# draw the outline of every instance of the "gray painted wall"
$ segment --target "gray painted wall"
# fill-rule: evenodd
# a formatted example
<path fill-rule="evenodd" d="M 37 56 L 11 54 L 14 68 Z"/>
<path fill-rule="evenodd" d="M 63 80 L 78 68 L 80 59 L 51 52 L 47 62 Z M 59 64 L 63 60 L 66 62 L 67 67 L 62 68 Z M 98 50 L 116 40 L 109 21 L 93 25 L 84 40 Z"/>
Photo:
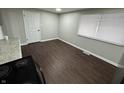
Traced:
<path fill-rule="evenodd" d="M 1 9 L 1 13 L 3 25 L 3 28 L 4 34 L 9 36 L 9 38 L 17 38 L 21 40 L 21 44 L 23 41 L 24 43 L 26 39 L 25 34 L 24 25 L 23 21 L 22 10 L 20 9 Z"/>
<path fill-rule="evenodd" d="M 0 26 L 2 23 L 1 12 L 0 15 Z"/>
<path fill-rule="evenodd" d="M 91 52 L 107 59 L 112 61 L 116 63 L 120 63 L 120 60 L 124 51 L 124 48 L 122 47 L 121 47 L 111 44 L 99 41 L 90 39 L 83 37 L 77 35 L 78 31 L 78 27 L 80 15 L 85 14 L 103 13 L 111 13 L 124 12 L 124 9 L 87 9 L 89 10 L 75 12 L 63 14 L 59 16 L 60 18 L 59 29 L 60 27 L 59 32 L 59 37 L 66 41 L 78 46 L 81 48 L 85 49 Z"/>
<path fill-rule="evenodd" d="M 24 26 L 23 14 L 23 10 L 25 9 L 0 9 L 1 16 L 4 32 L 4 34 L 9 36 L 9 38 L 17 38 L 21 40 L 21 43 L 26 43 L 26 38 Z M 41 28 L 42 40 L 54 38 L 57 38 L 58 36 L 58 18 L 59 18 L 57 14 L 46 12 L 33 9 L 29 9 L 27 10 L 32 11 L 39 12 L 41 16 Z"/>
<path fill-rule="evenodd" d="M 48 12 L 41 12 L 41 23 L 42 27 L 41 25 L 42 34 L 42 38 L 41 36 L 42 40 L 44 40 L 54 38 L 58 38 L 58 30 L 59 16 L 57 14 L 53 14 Z"/>

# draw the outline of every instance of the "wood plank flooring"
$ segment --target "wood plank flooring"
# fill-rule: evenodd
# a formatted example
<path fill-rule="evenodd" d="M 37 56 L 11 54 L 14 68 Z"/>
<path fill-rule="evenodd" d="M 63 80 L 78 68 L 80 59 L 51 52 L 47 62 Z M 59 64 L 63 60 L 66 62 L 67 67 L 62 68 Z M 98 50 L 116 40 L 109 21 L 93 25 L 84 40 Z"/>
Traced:
<path fill-rule="evenodd" d="M 32 55 L 33 58 L 35 62 L 39 64 L 42 69 L 45 76 L 46 82 L 49 84 L 88 84 L 88 83 L 92 84 L 111 83 L 114 73 L 117 68 L 95 57 L 90 55 L 90 56 L 83 54 L 81 50 L 75 48 L 59 40 L 54 40 L 50 41 L 44 42 L 39 42 L 23 46 L 22 49 L 23 56 L 27 56 Z"/>

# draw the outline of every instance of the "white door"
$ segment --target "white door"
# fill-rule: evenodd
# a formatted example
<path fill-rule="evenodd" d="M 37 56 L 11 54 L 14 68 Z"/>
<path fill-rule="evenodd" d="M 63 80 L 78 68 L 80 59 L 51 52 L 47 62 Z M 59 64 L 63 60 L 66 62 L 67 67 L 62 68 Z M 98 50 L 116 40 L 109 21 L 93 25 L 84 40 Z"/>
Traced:
<path fill-rule="evenodd" d="M 40 41 L 41 40 L 41 36 L 40 23 L 40 13 L 28 11 L 26 11 L 24 9 L 23 14 L 25 29 L 27 43 L 31 43 Z"/>

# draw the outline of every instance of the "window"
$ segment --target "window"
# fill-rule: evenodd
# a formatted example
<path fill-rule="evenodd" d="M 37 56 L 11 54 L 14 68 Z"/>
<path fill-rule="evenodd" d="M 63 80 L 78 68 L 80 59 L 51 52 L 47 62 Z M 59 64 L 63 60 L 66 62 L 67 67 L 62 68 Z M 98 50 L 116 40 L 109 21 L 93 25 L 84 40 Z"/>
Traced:
<path fill-rule="evenodd" d="M 80 20 L 80 25 L 79 23 L 80 27 L 79 25 L 79 30 L 78 34 L 84 36 L 88 37 L 92 37 L 93 38 L 94 37 L 96 32 L 97 32 L 97 28 L 99 23 L 100 17 L 100 15 L 83 15 Z"/>
<path fill-rule="evenodd" d="M 90 38 L 99 40 L 110 43 L 122 46 L 124 45 L 124 14 L 120 13 L 121 14 L 111 14 L 95 15 L 87 15 L 81 16 L 80 24 L 79 26 L 79 30 L 78 34 L 82 36 L 84 36 Z"/>

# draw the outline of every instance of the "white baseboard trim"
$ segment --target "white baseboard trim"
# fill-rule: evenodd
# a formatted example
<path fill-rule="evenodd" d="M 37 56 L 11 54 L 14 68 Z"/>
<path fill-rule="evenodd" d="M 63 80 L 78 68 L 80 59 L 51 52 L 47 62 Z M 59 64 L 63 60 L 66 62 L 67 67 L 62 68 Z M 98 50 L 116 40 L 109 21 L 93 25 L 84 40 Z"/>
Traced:
<path fill-rule="evenodd" d="M 74 47 L 83 51 L 96 57 L 102 60 L 104 60 L 104 61 L 113 65 L 120 68 L 120 67 L 123 68 L 124 68 L 124 66 L 121 65 L 112 61 L 107 59 L 103 57 L 93 53 L 85 49 L 78 47 L 78 46 L 68 42 L 60 38 L 58 39 Z"/>
<path fill-rule="evenodd" d="M 42 40 L 39 42 L 44 42 L 54 40 L 59 38 L 51 38 L 49 39 Z M 27 42 L 23 43 L 22 42 L 21 46 L 28 45 L 30 43 L 25 43 Z"/>
<path fill-rule="evenodd" d="M 24 42 L 26 43 L 22 43 L 21 46 L 27 45 L 29 43 Z"/>
<path fill-rule="evenodd" d="M 58 38 L 51 38 L 49 39 L 41 40 L 41 42 L 52 41 L 50 40 L 60 39 Z"/>

